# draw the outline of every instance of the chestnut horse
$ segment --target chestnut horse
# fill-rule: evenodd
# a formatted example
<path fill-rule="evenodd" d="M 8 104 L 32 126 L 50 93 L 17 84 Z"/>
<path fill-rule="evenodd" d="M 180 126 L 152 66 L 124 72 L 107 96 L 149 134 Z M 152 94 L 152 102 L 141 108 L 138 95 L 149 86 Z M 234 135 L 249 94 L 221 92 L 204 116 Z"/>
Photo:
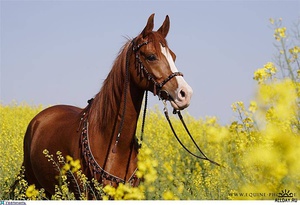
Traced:
<path fill-rule="evenodd" d="M 169 47 L 165 39 L 168 33 L 170 23 L 167 15 L 162 25 L 157 31 L 153 31 L 154 23 L 154 14 L 152 14 L 142 32 L 135 38 L 124 45 L 115 61 L 111 70 L 103 84 L 100 92 L 96 94 L 93 101 L 84 109 L 67 105 L 59 105 L 47 108 L 34 117 L 27 128 L 24 140 L 24 155 L 25 177 L 29 184 L 34 184 L 39 188 L 43 187 L 48 194 L 54 194 L 54 188 L 57 181 L 58 170 L 54 168 L 52 163 L 47 161 L 42 151 L 47 149 L 51 155 L 59 151 L 65 156 L 69 155 L 75 159 L 79 159 L 84 174 L 90 179 L 94 177 L 103 185 L 110 184 L 116 186 L 120 183 L 130 182 L 133 186 L 139 184 L 135 174 L 137 167 L 137 160 L 138 146 L 135 137 L 135 133 L 144 93 L 149 90 L 160 97 L 169 100 L 174 109 L 181 110 L 189 105 L 192 94 L 192 90 L 176 67 L 174 62 L 176 57 Z"/>

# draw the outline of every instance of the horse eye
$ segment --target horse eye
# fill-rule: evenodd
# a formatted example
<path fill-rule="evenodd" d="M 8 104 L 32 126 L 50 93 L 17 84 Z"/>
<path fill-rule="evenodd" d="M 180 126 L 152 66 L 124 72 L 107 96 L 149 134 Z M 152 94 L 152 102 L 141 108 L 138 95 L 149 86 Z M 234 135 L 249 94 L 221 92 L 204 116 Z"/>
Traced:
<path fill-rule="evenodd" d="M 157 60 L 156 56 L 153 54 L 148 56 L 145 58 L 149 61 L 153 61 Z"/>

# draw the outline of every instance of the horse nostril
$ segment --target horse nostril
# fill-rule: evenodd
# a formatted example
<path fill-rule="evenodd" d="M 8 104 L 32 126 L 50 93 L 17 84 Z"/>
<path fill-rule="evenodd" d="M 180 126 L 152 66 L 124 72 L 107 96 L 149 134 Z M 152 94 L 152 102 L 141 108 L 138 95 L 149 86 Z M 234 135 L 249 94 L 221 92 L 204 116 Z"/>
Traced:
<path fill-rule="evenodd" d="M 186 94 L 184 90 L 181 90 L 180 93 L 181 97 L 184 98 L 185 98 Z"/>

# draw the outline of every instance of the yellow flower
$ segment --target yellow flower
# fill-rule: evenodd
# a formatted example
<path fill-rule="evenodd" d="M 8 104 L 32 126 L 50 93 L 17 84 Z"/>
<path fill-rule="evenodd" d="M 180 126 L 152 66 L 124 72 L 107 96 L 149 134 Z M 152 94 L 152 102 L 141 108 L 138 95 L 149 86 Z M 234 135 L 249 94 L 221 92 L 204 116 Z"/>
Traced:
<path fill-rule="evenodd" d="M 245 110 L 244 103 L 242 101 L 238 101 L 237 104 L 241 109 L 241 110 Z"/>
<path fill-rule="evenodd" d="M 77 160 L 74 161 L 74 160 L 70 162 L 71 167 L 72 167 L 71 171 L 74 173 L 77 172 L 81 167 L 80 162 L 77 158 Z"/>
<path fill-rule="evenodd" d="M 61 171 L 63 175 L 67 173 L 66 172 L 70 170 L 71 166 L 69 164 L 65 164 L 62 168 L 62 171 Z"/>
<path fill-rule="evenodd" d="M 35 185 L 33 184 L 29 186 L 26 191 L 26 196 L 30 199 L 36 199 L 37 195 L 38 197 L 39 191 L 35 189 Z"/>
<path fill-rule="evenodd" d="M 257 103 L 255 101 L 251 101 L 248 109 L 250 112 L 255 113 L 255 112 L 257 109 Z"/>
<path fill-rule="evenodd" d="M 105 195 L 106 196 L 102 196 L 102 199 L 106 201 L 107 200 L 109 200 L 109 197 Z"/>
<path fill-rule="evenodd" d="M 263 83 L 265 81 L 272 78 L 277 72 L 277 68 L 275 66 L 272 62 L 267 62 L 269 63 L 265 64 L 263 68 L 261 68 L 257 69 L 254 73 L 254 75 L 253 79 L 257 81 L 258 81 L 259 84 Z"/>
<path fill-rule="evenodd" d="M 275 66 L 272 62 L 268 62 L 268 63 L 264 65 L 264 67 L 266 70 L 267 71 L 271 74 L 275 74 L 277 72 L 277 68 Z"/>
<path fill-rule="evenodd" d="M 66 162 L 68 163 L 74 160 L 73 159 L 71 156 L 67 155 L 66 158 Z"/>
<path fill-rule="evenodd" d="M 178 193 L 182 194 L 184 190 L 184 184 L 182 182 L 178 187 L 177 192 L 178 190 Z"/>
<path fill-rule="evenodd" d="M 279 27 L 278 32 L 280 36 L 280 37 L 285 38 L 286 36 L 285 31 L 286 33 L 286 27 L 282 27 L 284 28 L 280 28 Z"/>
<path fill-rule="evenodd" d="M 252 127 L 253 125 L 253 119 L 248 117 L 247 117 L 243 120 L 243 124 L 244 123 L 246 127 Z"/>
<path fill-rule="evenodd" d="M 292 61 L 296 61 L 294 60 L 298 59 L 298 54 L 300 51 L 300 47 L 296 46 L 292 47 L 294 48 L 289 49 L 289 51 L 292 56 L 291 62 Z"/>
<path fill-rule="evenodd" d="M 110 185 L 106 185 L 103 189 L 104 192 L 110 196 L 114 196 L 116 192 L 116 189 Z"/>
<path fill-rule="evenodd" d="M 179 198 L 174 195 L 171 191 L 165 191 L 162 196 L 163 196 L 163 199 L 166 200 L 179 200 Z"/>
<path fill-rule="evenodd" d="M 172 171 L 172 164 L 171 166 L 170 162 L 165 162 L 163 165 L 164 169 L 168 172 L 171 173 Z"/>
<path fill-rule="evenodd" d="M 213 116 L 214 117 L 207 117 L 206 122 L 206 123 L 211 125 L 215 125 L 217 121 L 217 117 Z"/>
<path fill-rule="evenodd" d="M 138 161 L 137 166 L 138 164 L 138 170 L 136 173 L 136 175 L 140 178 L 144 177 L 145 181 L 145 183 L 147 183 L 149 184 L 155 181 L 157 177 L 157 172 L 154 168 L 158 166 L 158 162 L 157 161 L 152 159 L 151 154 L 152 154 L 152 150 L 150 149 L 145 145 L 143 145 L 139 153 L 138 157 Z"/>
<path fill-rule="evenodd" d="M 300 52 L 300 47 L 296 46 L 292 47 L 294 48 L 289 49 L 289 52 L 292 54 L 296 54 Z"/>
<path fill-rule="evenodd" d="M 241 112 L 245 111 L 244 103 L 242 101 L 238 101 L 234 103 L 231 105 L 231 107 L 234 112 L 241 111 L 243 111 Z"/>
<path fill-rule="evenodd" d="M 62 171 L 61 169 L 63 176 L 66 172 L 71 171 L 73 173 L 77 172 L 81 167 L 80 162 L 78 159 L 74 161 L 74 160 L 71 156 L 67 155 L 66 158 L 66 162 L 64 166 L 62 167 Z"/>
<path fill-rule="evenodd" d="M 44 155 L 48 155 L 49 153 L 50 152 L 46 149 L 44 149 L 43 152 Z"/>
<path fill-rule="evenodd" d="M 267 75 L 267 74 L 264 68 L 260 68 L 262 69 L 257 69 L 254 73 L 254 75 L 253 79 L 259 82 L 259 83 L 265 80 L 265 79 Z"/>
<path fill-rule="evenodd" d="M 119 184 L 117 188 L 111 187 L 113 186 L 108 185 L 103 188 L 103 190 L 106 195 L 104 195 L 104 199 L 106 200 L 110 198 L 114 199 L 115 200 L 141 200 L 145 199 L 145 195 L 144 195 L 142 186 L 136 187 L 132 187 L 128 184 Z"/>
<path fill-rule="evenodd" d="M 281 27 L 283 28 L 276 28 L 274 34 L 275 39 L 278 41 L 282 40 L 281 39 L 286 37 L 286 32 L 285 34 L 286 30 L 286 27 Z"/>

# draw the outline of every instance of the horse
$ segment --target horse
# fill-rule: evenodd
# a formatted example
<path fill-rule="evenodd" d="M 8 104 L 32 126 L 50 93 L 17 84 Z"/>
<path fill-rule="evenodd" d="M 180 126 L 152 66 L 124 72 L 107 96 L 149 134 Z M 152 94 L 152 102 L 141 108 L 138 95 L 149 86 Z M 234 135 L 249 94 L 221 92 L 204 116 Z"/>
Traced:
<path fill-rule="evenodd" d="M 154 13 L 149 17 L 146 25 L 140 34 L 133 39 L 129 39 L 121 49 L 111 69 L 100 90 L 84 109 L 69 105 L 57 105 L 47 108 L 39 113 L 32 119 L 27 128 L 24 139 L 24 156 L 25 178 L 29 184 L 34 184 L 38 188 L 44 188 L 47 194 L 51 195 L 55 194 L 55 185 L 58 184 L 56 177 L 59 173 L 47 159 L 43 153 L 46 149 L 50 154 L 60 151 L 64 156 L 68 155 L 75 159 L 79 159 L 82 171 L 89 179 L 96 178 L 103 186 L 110 184 L 116 187 L 120 183 L 129 183 L 133 186 L 138 186 L 139 180 L 135 174 L 137 167 L 138 148 L 135 133 L 145 91 L 149 91 L 161 98 L 169 101 L 174 109 L 181 110 L 189 106 L 193 91 L 184 79 L 182 74 L 175 66 L 176 55 L 169 47 L 166 40 L 170 25 L 168 14 L 158 31 L 153 31 L 154 23 Z"/>

